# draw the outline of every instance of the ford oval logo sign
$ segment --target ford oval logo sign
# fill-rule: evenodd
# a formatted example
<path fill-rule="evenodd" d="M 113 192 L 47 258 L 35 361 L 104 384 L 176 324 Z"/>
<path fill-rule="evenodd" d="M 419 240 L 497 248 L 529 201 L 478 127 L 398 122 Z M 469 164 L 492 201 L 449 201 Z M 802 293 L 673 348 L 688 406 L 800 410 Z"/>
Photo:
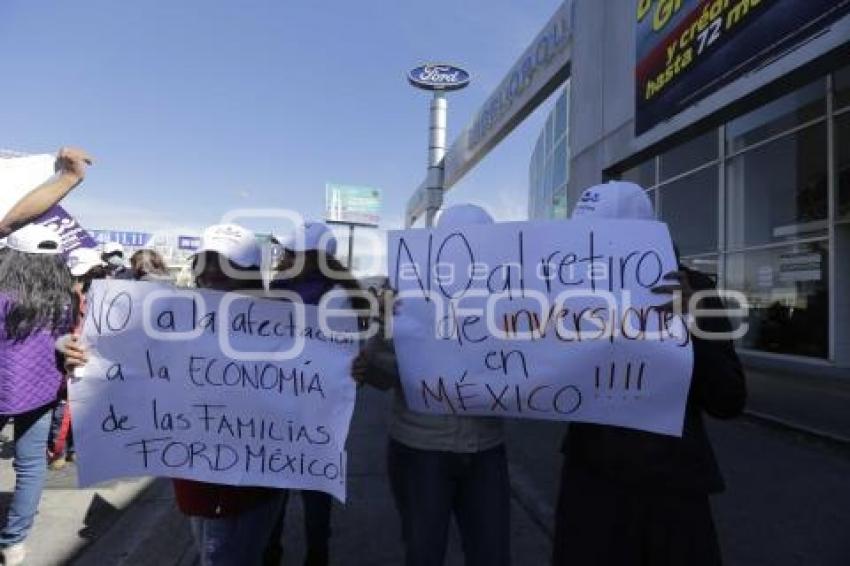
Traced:
<path fill-rule="evenodd" d="M 462 69 L 450 65 L 440 64 L 427 64 L 412 69 L 408 74 L 408 80 L 412 85 L 425 90 L 457 90 L 466 86 L 470 80 L 470 76 L 468 72 Z"/>

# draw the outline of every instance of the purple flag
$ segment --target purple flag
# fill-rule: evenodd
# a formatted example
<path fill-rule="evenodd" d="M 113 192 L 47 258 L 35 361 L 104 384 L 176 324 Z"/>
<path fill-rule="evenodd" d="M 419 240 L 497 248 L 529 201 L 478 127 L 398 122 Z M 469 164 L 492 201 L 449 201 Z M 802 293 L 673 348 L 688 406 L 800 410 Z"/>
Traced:
<path fill-rule="evenodd" d="M 98 245 L 94 238 L 83 228 L 82 228 L 77 220 L 68 213 L 65 209 L 58 205 L 55 205 L 46 212 L 34 222 L 49 227 L 58 233 L 62 239 L 63 249 L 65 254 L 77 248 L 96 248 Z"/>

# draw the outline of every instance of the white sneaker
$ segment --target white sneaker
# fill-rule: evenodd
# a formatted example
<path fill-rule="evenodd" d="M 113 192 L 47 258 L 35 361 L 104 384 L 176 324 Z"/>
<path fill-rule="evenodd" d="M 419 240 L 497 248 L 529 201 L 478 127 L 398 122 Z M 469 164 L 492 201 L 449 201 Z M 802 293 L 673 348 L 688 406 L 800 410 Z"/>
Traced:
<path fill-rule="evenodd" d="M 26 556 L 26 549 L 23 543 L 18 543 L 6 547 L 2 549 L 3 564 L 6 566 L 17 566 L 23 564 Z"/>

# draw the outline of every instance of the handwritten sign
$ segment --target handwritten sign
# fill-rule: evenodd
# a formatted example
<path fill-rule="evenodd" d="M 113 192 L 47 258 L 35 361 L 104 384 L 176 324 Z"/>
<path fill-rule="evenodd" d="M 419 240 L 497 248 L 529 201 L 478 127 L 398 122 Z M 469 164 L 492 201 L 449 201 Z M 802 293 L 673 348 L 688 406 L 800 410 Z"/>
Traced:
<path fill-rule="evenodd" d="M 211 291 L 177 290 L 160 284 L 114 280 L 94 282 L 87 300 L 88 309 L 83 335 L 92 353 L 82 376 L 70 385 L 81 486 L 109 479 L 146 475 L 177 477 L 221 484 L 266 486 L 326 491 L 344 502 L 346 481 L 346 438 L 355 400 L 355 385 L 350 376 L 350 363 L 358 348 L 350 333 L 356 331 L 356 323 L 348 318 L 331 320 L 325 332 L 318 326 L 316 306 Z"/>
<path fill-rule="evenodd" d="M 679 436 L 681 432 L 693 361 L 688 327 L 680 317 L 659 306 L 670 299 L 650 292 L 677 266 L 667 226 L 653 221 L 573 221 L 565 222 L 518 222 L 454 229 L 391 231 L 389 241 L 390 283 L 399 293 L 399 311 L 394 324 L 394 339 L 406 400 L 410 409 L 425 413 L 500 416 L 610 424 Z"/>

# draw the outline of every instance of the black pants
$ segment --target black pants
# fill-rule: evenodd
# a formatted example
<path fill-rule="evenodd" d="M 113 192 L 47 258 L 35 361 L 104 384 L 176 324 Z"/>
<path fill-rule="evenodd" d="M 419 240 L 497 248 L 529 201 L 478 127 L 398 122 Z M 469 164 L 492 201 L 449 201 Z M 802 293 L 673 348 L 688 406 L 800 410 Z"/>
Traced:
<path fill-rule="evenodd" d="M 722 561 L 707 494 L 686 494 L 643 490 L 603 479 L 597 474 L 576 466 L 564 465 L 556 514 L 553 566 L 719 566 Z"/>
<path fill-rule="evenodd" d="M 442 566 L 445 556 L 449 524 L 453 514 L 457 523 L 467 566 L 507 566 L 510 561 L 510 508 L 508 472 L 504 446 L 469 454 L 419 450 L 391 440 L 388 451 L 388 471 L 394 497 L 402 522 L 406 566 Z"/>
<path fill-rule="evenodd" d="M 322 566 L 328 564 L 328 547 L 331 534 L 331 519 L 332 497 L 321 491 L 299 491 L 302 498 L 304 510 L 304 524 L 307 555 L 304 563 L 310 566 Z M 281 511 L 266 550 L 264 564 L 277 566 L 280 562 L 282 553 L 281 543 L 288 500 L 292 491 L 287 490 Z"/>

